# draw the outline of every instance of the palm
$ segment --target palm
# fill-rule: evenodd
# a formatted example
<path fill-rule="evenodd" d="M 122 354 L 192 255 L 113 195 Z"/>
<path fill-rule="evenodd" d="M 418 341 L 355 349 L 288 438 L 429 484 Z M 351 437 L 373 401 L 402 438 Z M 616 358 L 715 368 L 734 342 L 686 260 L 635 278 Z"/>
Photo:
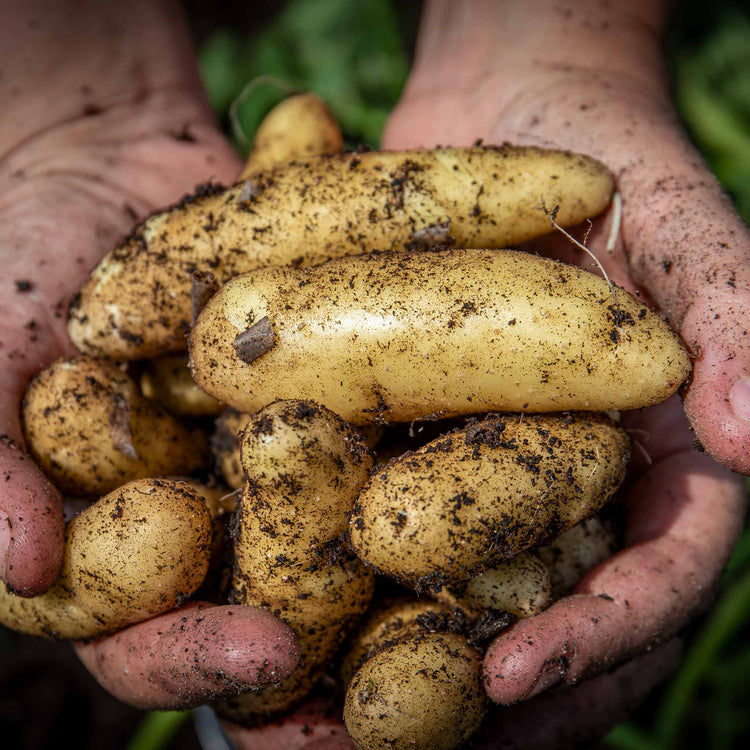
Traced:
<path fill-rule="evenodd" d="M 29 594 L 45 589 L 54 575 L 60 552 L 61 516 L 58 498 L 30 462 L 24 461 L 15 443 L 22 443 L 19 406 L 28 379 L 56 358 L 74 353 L 66 331 L 66 306 L 93 265 L 131 228 L 136 218 L 170 203 L 205 179 L 231 180 L 238 169 L 237 158 L 212 125 L 209 115 L 186 96 L 184 105 L 171 106 L 114 106 L 110 110 L 51 128 L 34 137 L 1 144 L 6 155 L 0 165 L 1 196 L 0 217 L 4 230 L 0 248 L 4 271 L 0 280 L 0 338 L 3 350 L 0 396 L 0 462 L 14 469 L 0 499 L 0 520 L 7 515 L 8 524 L 0 524 L 0 537 L 26 540 L 28 547 L 12 545 L 14 560 L 8 560 L 8 584 Z"/>

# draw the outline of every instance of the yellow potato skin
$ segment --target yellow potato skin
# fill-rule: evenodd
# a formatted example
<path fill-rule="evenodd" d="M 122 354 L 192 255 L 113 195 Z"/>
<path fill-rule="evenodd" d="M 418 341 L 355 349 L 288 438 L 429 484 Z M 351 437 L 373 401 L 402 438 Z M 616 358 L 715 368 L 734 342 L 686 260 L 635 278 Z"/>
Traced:
<path fill-rule="evenodd" d="M 102 495 L 133 479 L 154 476 L 187 475 L 205 464 L 208 453 L 208 437 L 201 430 L 187 427 L 141 395 L 134 381 L 114 363 L 81 356 L 55 362 L 30 383 L 23 400 L 22 421 L 29 450 L 34 459 L 58 488 L 70 494 Z"/>
<path fill-rule="evenodd" d="M 361 492 L 350 521 L 350 540 L 359 557 L 382 573 L 427 591 L 460 583 L 501 560 L 511 558 L 522 551 L 549 540 L 595 512 L 610 498 L 624 478 L 630 455 L 629 435 L 603 414 L 572 413 L 563 415 L 498 415 L 453 432 L 378 469 Z"/>
<path fill-rule="evenodd" d="M 85 639 L 112 632 L 170 610 L 181 604 L 200 586 L 207 571 L 211 549 L 212 524 L 204 501 L 184 482 L 161 479 L 139 479 L 120 487 L 83 511 L 67 524 L 63 564 L 58 579 L 44 595 L 29 599 L 10 594 L 4 583 L 0 583 L 0 622 L 8 627 L 31 635 L 62 639 Z"/>
<path fill-rule="evenodd" d="M 242 434 L 240 456 L 246 481 L 254 488 L 265 488 L 273 493 L 273 499 L 266 503 L 259 496 L 254 503 L 255 514 L 275 527 L 291 548 L 298 550 L 305 555 L 346 532 L 353 501 L 368 478 L 374 460 L 364 441 L 351 426 L 331 411 L 312 402 L 297 400 L 275 401 L 249 418 Z"/>
<path fill-rule="evenodd" d="M 357 626 L 356 630 L 346 644 L 338 669 L 342 685 L 347 686 L 356 672 L 365 662 L 386 645 L 408 638 L 423 634 L 428 631 L 421 623 L 425 617 L 431 624 L 440 621 L 444 622 L 456 613 L 454 607 L 428 598 L 419 599 L 413 596 L 401 596 L 375 602 L 366 616 Z"/>
<path fill-rule="evenodd" d="M 471 617 L 479 617 L 488 610 L 507 612 L 519 618 L 530 617 L 540 613 L 552 603 L 552 587 L 550 570 L 534 550 L 526 550 L 508 560 L 499 562 L 449 590 L 444 588 L 432 595 L 448 604 L 459 607 Z"/>
<path fill-rule="evenodd" d="M 344 638 L 368 606 L 374 589 L 374 574 L 341 543 L 350 511 L 373 462 L 363 441 L 339 417 L 318 404 L 296 401 L 279 401 L 250 416 L 244 430 L 240 453 L 246 480 L 234 522 L 233 600 L 238 603 L 267 608 L 293 627 L 301 646 L 300 662 L 294 673 L 279 685 L 218 703 L 215 710 L 224 718 L 249 726 L 286 711 L 310 691 Z"/>
<path fill-rule="evenodd" d="M 394 422 L 490 411 L 549 412 L 576 409 L 596 411 L 639 408 L 659 402 L 673 393 L 689 374 L 690 361 L 681 341 L 662 319 L 622 289 L 612 290 L 604 279 L 569 265 L 514 250 L 458 250 L 361 256 L 340 259 L 307 269 L 275 268 L 238 277 L 221 288 L 199 316 L 190 339 L 190 364 L 195 379 L 205 391 L 242 411 L 253 411 L 276 398 L 307 398 L 322 403 L 351 423 Z M 249 364 L 241 359 L 233 344 L 238 335 L 267 318 L 273 328 L 274 346 Z"/>
<path fill-rule="evenodd" d="M 140 386 L 142 394 L 157 405 L 176 415 L 197 417 L 218 415 L 226 406 L 200 390 L 191 377 L 187 364 L 187 357 L 183 354 L 159 356 L 144 363 L 140 376 Z"/>
<path fill-rule="evenodd" d="M 148 218 L 128 239 L 101 261 L 70 306 L 68 331 L 81 352 L 125 360 L 146 358 L 169 351 L 184 351 L 191 320 L 191 278 L 194 271 L 211 272 L 219 283 L 246 272 L 267 266 L 317 264 L 331 257 L 442 244 L 472 247 L 507 247 L 552 231 L 541 206 L 558 207 L 557 222 L 568 227 L 601 212 L 608 205 L 613 187 L 612 177 L 603 165 L 587 157 L 570 153 L 507 145 L 502 147 L 338 154 L 287 164 L 224 190 L 207 188 L 173 208 Z"/>
<path fill-rule="evenodd" d="M 359 669 L 347 689 L 344 708 L 344 721 L 348 732 L 360 750 L 374 750 L 378 748 L 429 748 L 433 750 L 449 750 L 460 747 L 477 731 L 485 714 L 487 703 L 481 680 L 481 655 L 461 636 L 450 633 L 429 633 L 399 641 L 378 652 Z"/>
<path fill-rule="evenodd" d="M 344 149 L 343 136 L 336 120 L 328 105 L 317 95 L 308 92 L 290 96 L 274 107 L 261 122 L 254 139 L 253 146 L 239 180 L 245 180 L 285 162 L 319 155 L 340 153 Z"/>

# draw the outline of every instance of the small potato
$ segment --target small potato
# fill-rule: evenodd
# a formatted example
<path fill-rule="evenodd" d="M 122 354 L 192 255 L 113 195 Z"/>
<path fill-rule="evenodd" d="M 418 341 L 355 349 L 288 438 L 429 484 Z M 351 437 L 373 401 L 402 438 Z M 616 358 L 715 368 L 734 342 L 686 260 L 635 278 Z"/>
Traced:
<path fill-rule="evenodd" d="M 60 490 L 75 495 L 98 495 L 108 492 L 133 479 L 147 477 L 189 474 L 207 463 L 208 439 L 202 431 L 187 427 L 143 397 L 134 382 L 113 363 L 82 356 L 55 362 L 30 383 L 23 400 L 22 417 L 25 434 L 31 455 Z"/>
<path fill-rule="evenodd" d="M 240 456 L 246 481 L 256 488 L 264 488 L 273 492 L 273 500 L 266 506 L 257 498 L 254 511 L 287 538 L 294 534 L 295 547 L 306 554 L 312 549 L 337 538 L 347 530 L 353 500 L 368 477 L 373 464 L 373 458 L 362 438 L 346 423 L 331 411 L 313 402 L 289 400 L 270 404 L 249 418 L 242 434 Z"/>
<path fill-rule="evenodd" d="M 287 164 L 226 189 L 208 187 L 164 212 L 150 216 L 117 248 L 101 261 L 69 307 L 68 331 L 80 352 L 117 359 L 141 359 L 170 351 L 184 351 L 192 316 L 191 286 L 194 273 L 211 272 L 221 285 L 234 276 L 268 266 L 310 265 L 343 255 L 451 244 L 475 248 L 512 246 L 552 231 L 541 204 L 558 208 L 556 221 L 568 227 L 600 213 L 609 203 L 614 181 L 604 165 L 582 155 L 510 145 L 497 147 L 359 153 L 323 156 Z M 315 306 L 328 295 L 320 293 Z"/>
<path fill-rule="evenodd" d="M 318 96 L 309 92 L 290 96 L 273 108 L 262 121 L 255 135 L 253 146 L 239 180 L 245 180 L 285 162 L 314 156 L 335 154 L 344 150 L 343 136 L 336 120 L 328 105 Z"/>
<path fill-rule="evenodd" d="M 433 595 L 440 600 L 459 607 L 470 616 L 479 617 L 488 610 L 507 612 L 520 618 L 533 616 L 540 613 L 552 603 L 552 587 L 550 571 L 536 552 L 531 550 L 522 552 L 509 560 L 499 562 L 463 583 L 453 587 L 450 591 L 443 589 Z"/>
<path fill-rule="evenodd" d="M 378 652 L 359 669 L 347 689 L 344 708 L 344 722 L 351 737 L 362 750 L 414 748 L 429 748 L 433 750 L 451 750 L 459 747 L 477 731 L 486 712 L 487 702 L 481 680 L 481 656 L 462 636 L 450 633 L 430 633 L 399 641 Z"/>
<path fill-rule="evenodd" d="M 453 432 L 380 468 L 361 491 L 350 521 L 350 541 L 360 558 L 381 572 L 418 588 L 430 590 L 459 583 L 496 563 L 555 537 L 604 505 L 623 480 L 631 452 L 628 434 L 603 414 L 571 413 L 562 415 L 497 415 Z"/>
<path fill-rule="evenodd" d="M 63 639 L 85 639 L 112 632 L 180 606 L 200 586 L 207 571 L 211 547 L 211 519 L 204 501 L 183 482 L 160 479 L 139 479 L 117 489 L 84 510 L 67 524 L 63 564 L 58 579 L 45 594 L 29 600 L 10 593 L 4 583 L 0 583 L 0 622 L 10 628 L 32 635 Z"/>
<path fill-rule="evenodd" d="M 538 548 L 538 554 L 550 571 L 553 598 L 557 599 L 567 594 L 587 573 L 616 552 L 619 546 L 616 525 L 610 521 L 605 521 L 597 515 L 584 520 L 559 536 L 549 544 Z"/>
<path fill-rule="evenodd" d="M 225 409 L 216 421 L 215 431 L 211 438 L 211 449 L 215 459 L 216 467 L 226 483 L 233 489 L 241 489 L 244 485 L 245 479 L 240 459 L 240 444 L 241 436 L 250 419 L 250 414 L 239 412 L 233 409 Z"/>
<path fill-rule="evenodd" d="M 365 662 L 381 649 L 398 641 L 438 630 L 445 631 L 449 622 L 456 617 L 456 611 L 452 606 L 427 598 L 418 599 L 412 596 L 402 596 L 377 602 L 358 626 L 346 646 L 339 668 L 339 675 L 344 686 L 348 685 L 356 672 Z"/>
<path fill-rule="evenodd" d="M 195 383 L 188 368 L 186 355 L 177 355 L 165 355 L 146 361 L 140 376 L 140 388 L 144 396 L 172 414 L 197 417 L 218 415 L 226 406 L 202 391 Z"/>
<path fill-rule="evenodd" d="M 638 408 L 658 403 L 676 391 L 690 371 L 690 360 L 679 338 L 660 317 L 623 290 L 610 288 L 605 280 L 579 268 L 526 253 L 506 250 L 454 250 L 342 258 L 309 269 L 270 268 L 233 279 L 214 295 L 197 320 L 190 339 L 190 363 L 195 379 L 206 392 L 242 411 L 252 412 L 276 398 L 305 398 L 324 404 L 352 424 L 406 422 L 421 418 L 498 411 L 550 412 L 577 409 L 592 411 Z"/>

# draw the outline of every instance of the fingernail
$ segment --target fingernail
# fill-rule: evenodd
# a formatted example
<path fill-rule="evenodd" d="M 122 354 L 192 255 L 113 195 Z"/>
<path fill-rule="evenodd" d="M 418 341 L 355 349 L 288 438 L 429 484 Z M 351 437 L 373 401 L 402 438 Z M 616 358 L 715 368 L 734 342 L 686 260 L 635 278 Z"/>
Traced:
<path fill-rule="evenodd" d="M 564 656 L 545 661 L 538 678 L 528 697 L 534 697 L 556 685 L 563 679 L 568 669 L 568 659 Z"/>
<path fill-rule="evenodd" d="M 730 391 L 729 398 L 733 410 L 736 416 L 742 419 L 750 421 L 750 377 L 741 377 L 735 383 Z"/>

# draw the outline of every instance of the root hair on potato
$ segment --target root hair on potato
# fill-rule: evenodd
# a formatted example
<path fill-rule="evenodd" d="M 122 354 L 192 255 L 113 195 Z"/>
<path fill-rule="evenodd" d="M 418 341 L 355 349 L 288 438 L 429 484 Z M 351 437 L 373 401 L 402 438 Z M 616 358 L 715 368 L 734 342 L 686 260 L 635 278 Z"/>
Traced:
<path fill-rule="evenodd" d="M 609 234 L 606 245 L 606 251 L 610 256 L 614 253 L 621 228 L 622 214 L 622 199 L 619 191 L 614 191 L 612 198 L 612 217 Z"/>
<path fill-rule="evenodd" d="M 543 198 L 541 198 L 541 209 L 550 222 L 554 229 L 558 230 L 574 244 L 585 252 L 595 263 L 608 284 L 614 299 L 616 299 L 616 288 L 612 283 L 606 271 L 601 263 L 596 256 L 585 244 L 591 228 L 591 221 L 589 220 L 589 228 L 584 239 L 584 243 L 581 243 L 561 226 L 557 223 L 556 219 L 560 206 L 556 205 L 552 210 L 548 211 Z"/>

